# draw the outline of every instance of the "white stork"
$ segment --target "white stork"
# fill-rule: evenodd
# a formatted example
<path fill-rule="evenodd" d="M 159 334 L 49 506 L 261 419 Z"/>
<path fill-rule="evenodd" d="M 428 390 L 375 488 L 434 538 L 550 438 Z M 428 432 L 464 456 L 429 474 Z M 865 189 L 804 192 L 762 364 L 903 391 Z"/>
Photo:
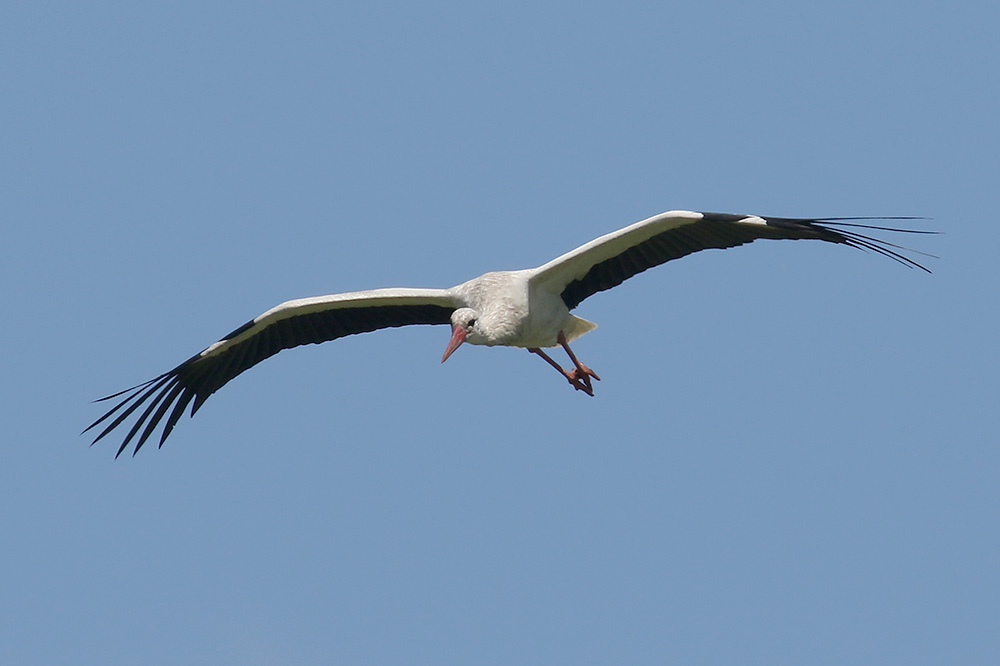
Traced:
<path fill-rule="evenodd" d="M 569 313 L 589 296 L 616 286 L 647 269 L 701 250 L 730 248 L 760 239 L 816 239 L 877 252 L 908 266 L 930 272 L 924 266 L 898 252 L 905 248 L 844 228 L 849 227 L 913 233 L 935 233 L 851 223 L 861 219 L 916 219 L 912 218 L 842 218 L 798 219 L 671 210 L 602 236 L 539 267 L 525 270 L 491 272 L 448 289 L 389 288 L 336 294 L 288 301 L 268 310 L 169 371 L 139 385 L 99 400 L 125 397 L 83 432 L 112 419 L 93 441 L 101 440 L 144 404 L 149 403 L 135 421 L 118 450 L 116 458 L 138 434 L 133 455 L 142 447 L 166 415 L 159 443 L 161 447 L 189 403 L 192 417 L 208 397 L 246 370 L 282 350 L 306 344 L 316 344 L 359 333 L 414 324 L 451 324 L 452 334 L 442 359 L 443 363 L 461 344 L 518 346 L 538 355 L 563 375 L 574 388 L 593 397 L 593 382 L 600 377 L 576 358 L 568 343 L 594 329 L 597 325 Z M 561 345 L 574 367 L 565 370 L 542 350 Z"/>

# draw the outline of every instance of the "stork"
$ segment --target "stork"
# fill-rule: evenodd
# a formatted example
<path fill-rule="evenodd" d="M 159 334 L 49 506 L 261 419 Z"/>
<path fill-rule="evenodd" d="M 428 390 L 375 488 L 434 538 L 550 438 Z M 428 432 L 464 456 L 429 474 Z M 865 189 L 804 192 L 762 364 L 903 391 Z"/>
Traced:
<path fill-rule="evenodd" d="M 614 287 L 650 268 L 704 249 L 726 249 L 761 239 L 815 239 L 873 251 L 914 269 L 930 270 L 901 253 L 912 250 L 860 233 L 856 228 L 911 233 L 935 233 L 857 223 L 861 220 L 893 220 L 917 218 L 788 218 L 680 211 L 659 214 L 598 238 L 533 269 L 491 272 L 448 289 L 388 288 L 336 294 L 286 301 L 258 316 L 170 370 L 150 380 L 99 400 L 121 399 L 83 432 L 110 420 L 92 442 L 96 443 L 121 425 L 142 406 L 146 406 L 126 434 L 116 457 L 135 440 L 134 456 L 166 417 L 159 439 L 161 447 L 190 403 L 192 417 L 208 397 L 246 370 L 284 349 L 330 341 L 350 335 L 413 324 L 450 324 L 452 333 L 441 362 L 446 361 L 462 344 L 521 347 L 537 355 L 558 371 L 575 390 L 594 396 L 594 381 L 601 378 L 575 355 L 569 344 L 597 326 L 570 313 L 587 297 Z M 543 349 L 562 346 L 572 365 L 565 369 Z"/>

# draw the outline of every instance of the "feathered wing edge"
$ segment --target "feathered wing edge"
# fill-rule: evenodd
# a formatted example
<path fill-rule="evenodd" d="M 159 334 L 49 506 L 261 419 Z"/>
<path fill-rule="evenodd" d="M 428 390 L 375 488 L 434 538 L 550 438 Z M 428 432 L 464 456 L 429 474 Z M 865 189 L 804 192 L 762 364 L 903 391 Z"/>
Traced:
<path fill-rule="evenodd" d="M 138 435 L 133 455 L 143 446 L 166 415 L 159 443 L 163 444 L 189 403 L 192 417 L 209 396 L 244 371 L 282 350 L 306 344 L 316 344 L 359 333 L 414 324 L 447 324 L 456 306 L 447 292 L 435 290 L 429 298 L 425 292 L 412 291 L 417 294 L 390 297 L 373 292 L 358 292 L 370 298 L 349 300 L 340 295 L 295 301 L 283 304 L 240 327 L 202 352 L 188 359 L 171 370 L 150 380 L 96 401 L 103 402 L 122 398 L 83 432 L 89 431 L 110 420 L 92 442 L 96 443 L 122 424 L 142 406 L 146 406 L 134 422 L 116 453 L 116 459 Z M 384 290 L 385 293 L 400 294 L 407 290 Z"/>
<path fill-rule="evenodd" d="M 919 220 L 927 218 L 915 217 L 837 217 L 835 218 L 821 218 L 812 220 L 816 226 L 827 229 L 843 237 L 842 243 L 855 248 L 880 254 L 908 267 L 931 273 L 930 269 L 918 262 L 906 256 L 901 252 L 907 252 L 933 258 L 939 258 L 935 255 L 920 251 L 847 229 L 845 227 L 858 228 L 898 233 L 936 235 L 939 231 L 906 229 L 848 222 L 852 220 Z"/>
<path fill-rule="evenodd" d="M 193 357 L 183 364 L 149 381 L 126 390 L 100 399 L 94 402 L 103 402 L 124 395 L 125 397 L 101 417 L 82 432 L 86 433 L 118 413 L 116 417 L 93 440 L 92 445 L 107 435 L 121 424 L 134 412 L 152 397 L 146 409 L 135 422 L 123 441 L 116 453 L 116 458 L 123 452 L 148 418 L 148 424 L 137 442 L 133 455 L 143 446 L 171 404 L 177 401 L 163 429 L 159 444 L 161 446 L 192 399 L 199 398 L 191 408 L 192 417 L 211 392 L 199 392 L 198 388 L 182 383 L 182 372 L 188 368 L 191 363 L 197 362 L 199 357 Z M 155 408 L 155 415 L 149 419 Z"/>

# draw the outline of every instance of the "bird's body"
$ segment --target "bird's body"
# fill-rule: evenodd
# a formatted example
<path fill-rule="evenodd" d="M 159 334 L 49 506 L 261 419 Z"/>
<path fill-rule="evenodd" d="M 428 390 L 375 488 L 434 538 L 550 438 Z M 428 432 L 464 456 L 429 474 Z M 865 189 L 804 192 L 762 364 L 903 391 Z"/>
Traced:
<path fill-rule="evenodd" d="M 192 416 L 210 395 L 242 372 L 284 349 L 379 329 L 415 324 L 451 324 L 453 333 L 442 362 L 462 344 L 527 348 L 561 372 L 575 388 L 593 396 L 592 379 L 600 378 L 578 360 L 567 344 L 597 326 L 570 313 L 589 295 L 614 287 L 646 269 L 703 249 L 732 247 L 759 239 L 817 239 L 875 251 L 912 267 L 927 269 L 896 251 L 902 248 L 841 227 L 858 225 L 834 219 L 796 219 L 675 211 L 669 211 L 600 237 L 534 269 L 490 272 L 449 289 L 420 289 L 398 288 L 345 293 L 288 301 L 268 310 L 173 369 L 149 381 L 106 398 L 124 397 L 87 430 L 114 417 L 96 438 L 96 442 L 121 424 L 142 405 L 146 405 L 118 449 L 119 455 L 137 435 L 135 452 L 146 442 L 159 422 L 167 417 L 159 442 L 161 446 L 190 402 Z M 575 366 L 565 371 L 541 349 L 562 345 Z M 883 227 L 866 227 L 894 231 Z"/>
<path fill-rule="evenodd" d="M 459 285 L 449 290 L 459 307 L 469 308 L 476 313 L 477 324 L 464 341 L 470 344 L 492 346 L 499 345 L 526 348 L 553 347 L 558 345 L 557 336 L 562 330 L 570 342 L 597 325 L 574 316 L 559 295 L 532 279 L 537 270 L 501 271 L 490 272 Z"/>

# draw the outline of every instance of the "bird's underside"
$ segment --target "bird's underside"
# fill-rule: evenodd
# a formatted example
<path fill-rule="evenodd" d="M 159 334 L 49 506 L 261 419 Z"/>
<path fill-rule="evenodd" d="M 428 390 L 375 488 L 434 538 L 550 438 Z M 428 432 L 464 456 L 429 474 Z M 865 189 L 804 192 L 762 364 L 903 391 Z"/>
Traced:
<path fill-rule="evenodd" d="M 188 404 L 192 417 L 210 395 L 247 369 L 284 349 L 329 341 L 349 335 L 412 324 L 451 324 L 452 336 L 441 362 L 463 344 L 520 346 L 541 357 L 579 391 L 594 396 L 593 381 L 601 378 L 579 360 L 568 344 L 596 326 L 569 313 L 587 297 L 615 286 L 650 268 L 704 249 L 726 249 L 761 239 L 815 239 L 879 253 L 909 267 L 930 271 L 902 253 L 914 251 L 861 233 L 857 229 L 914 233 L 935 233 L 861 224 L 857 220 L 914 218 L 848 218 L 802 219 L 670 211 L 603 236 L 532 270 L 488 273 L 450 289 L 384 289 L 330 295 L 289 301 L 267 311 L 169 371 L 142 384 L 101 399 L 119 401 L 84 431 L 106 424 L 94 440 L 94 444 L 137 414 L 116 455 L 135 442 L 133 456 L 150 437 L 160 422 L 164 424 L 158 441 L 161 447 Z M 541 348 L 561 345 L 573 365 L 565 370 Z"/>

